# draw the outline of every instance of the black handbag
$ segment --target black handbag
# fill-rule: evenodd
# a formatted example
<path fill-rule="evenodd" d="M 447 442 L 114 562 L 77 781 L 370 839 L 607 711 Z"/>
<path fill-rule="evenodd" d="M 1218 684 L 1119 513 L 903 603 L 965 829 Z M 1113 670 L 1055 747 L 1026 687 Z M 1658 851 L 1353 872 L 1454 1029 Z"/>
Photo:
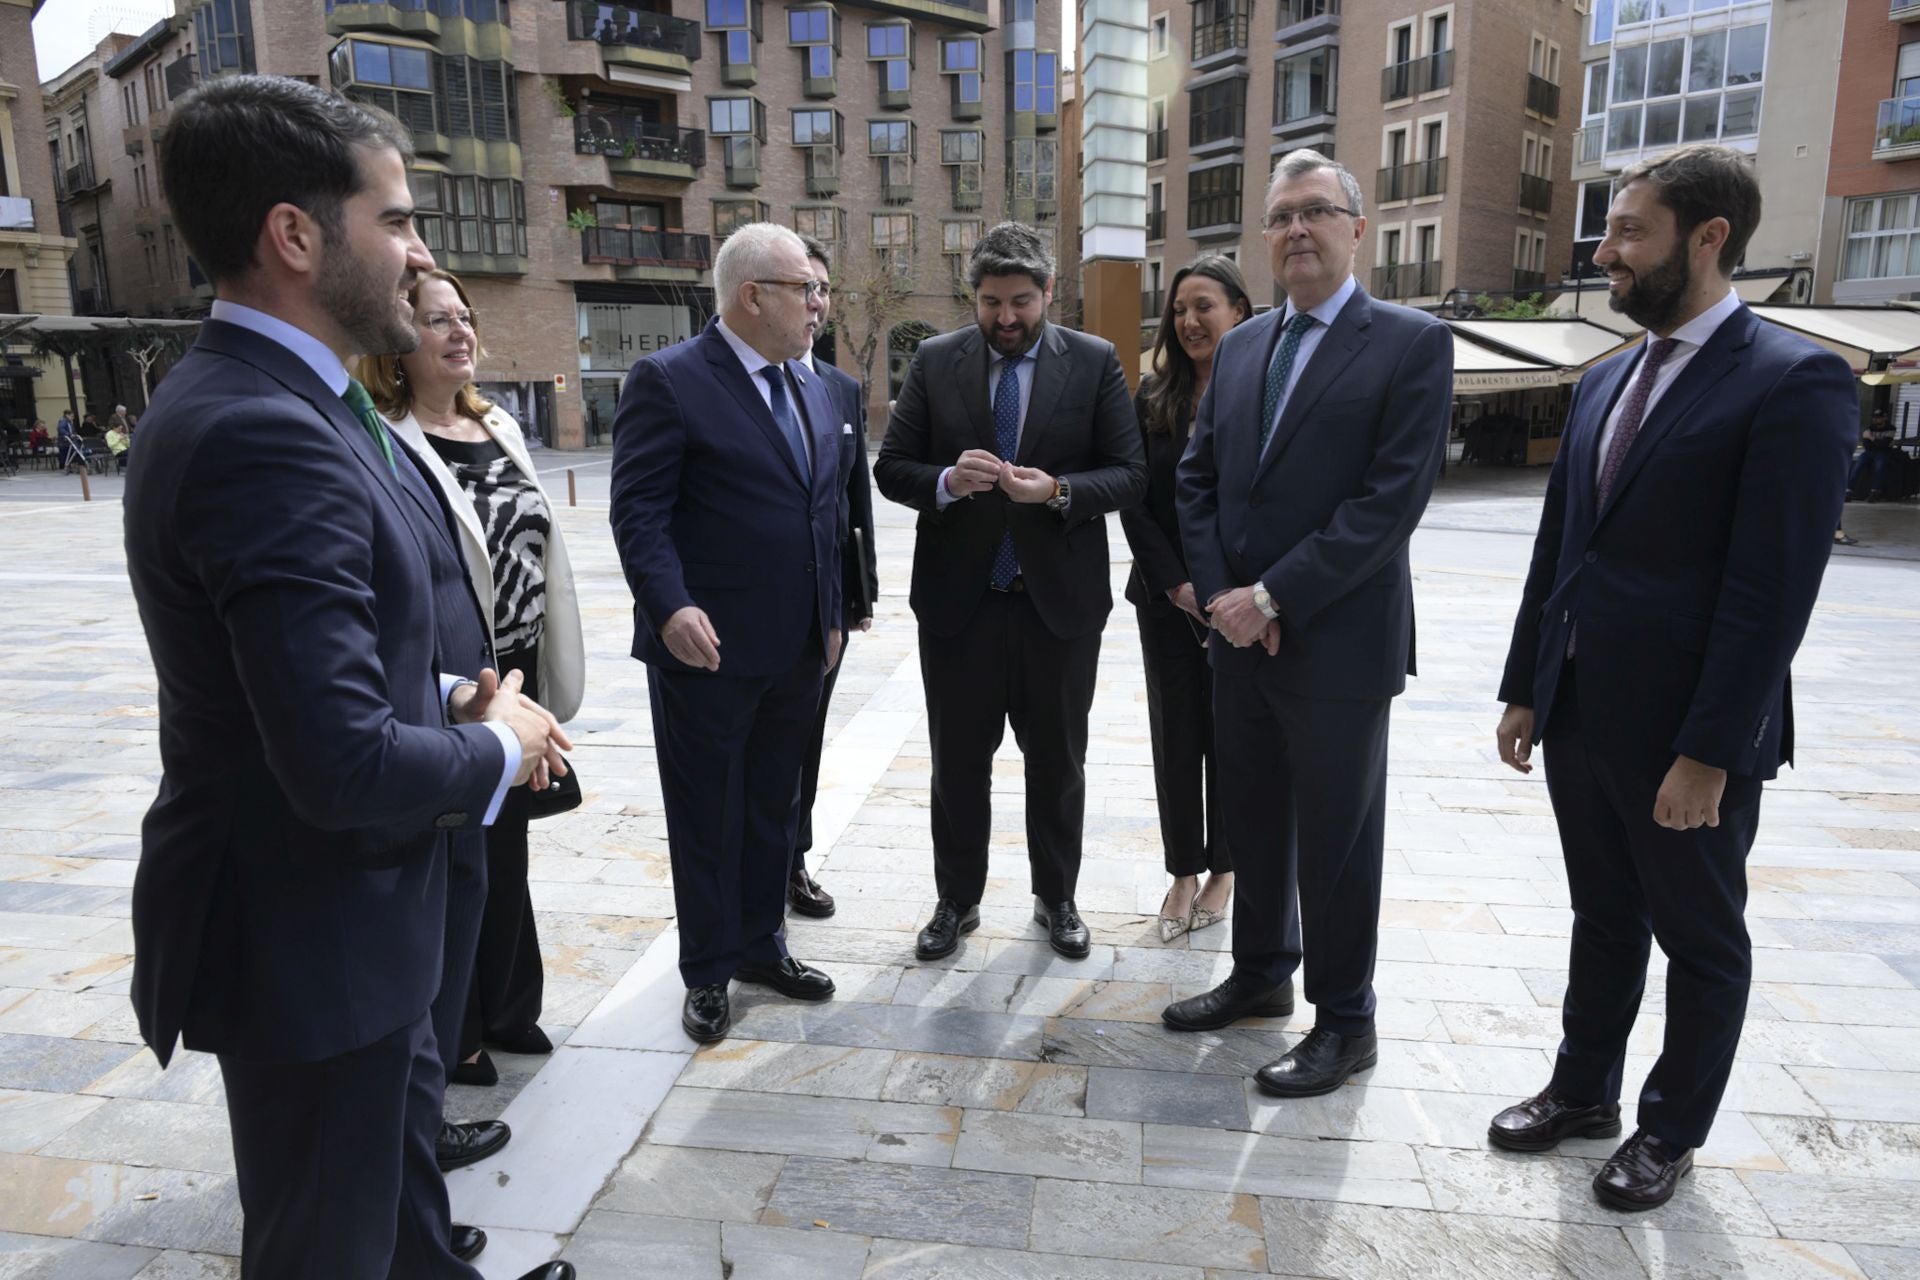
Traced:
<path fill-rule="evenodd" d="M 563 776 L 551 776 L 546 790 L 529 790 L 527 809 L 529 820 L 560 815 L 578 808 L 584 801 L 576 766 L 567 760 L 567 773 Z"/>

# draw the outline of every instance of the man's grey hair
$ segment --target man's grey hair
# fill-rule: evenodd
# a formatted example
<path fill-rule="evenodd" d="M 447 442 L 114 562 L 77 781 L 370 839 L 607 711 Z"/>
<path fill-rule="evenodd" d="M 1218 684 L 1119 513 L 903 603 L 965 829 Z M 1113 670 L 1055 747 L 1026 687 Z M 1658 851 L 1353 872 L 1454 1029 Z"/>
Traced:
<path fill-rule="evenodd" d="M 715 305 L 722 312 L 738 304 L 740 286 L 751 281 L 776 278 L 781 269 L 776 263 L 782 249 L 789 248 L 805 257 L 805 246 L 799 235 L 790 228 L 775 223 L 757 222 L 739 227 L 728 236 L 715 257 L 712 268 L 715 286 Z"/>
<path fill-rule="evenodd" d="M 1275 166 L 1266 195 L 1266 206 L 1271 206 L 1275 190 L 1284 182 L 1320 170 L 1330 171 L 1336 176 L 1342 188 L 1348 207 L 1356 218 L 1363 215 L 1362 190 L 1358 181 L 1350 171 L 1332 159 L 1312 149 L 1303 148 L 1284 154 Z"/>
<path fill-rule="evenodd" d="M 1055 262 L 1039 232 L 1031 226 L 1010 221 L 998 224 L 981 236 L 972 250 L 968 261 L 966 278 L 969 289 L 977 291 L 982 280 L 988 277 L 1025 274 L 1044 290 L 1054 279 Z"/>

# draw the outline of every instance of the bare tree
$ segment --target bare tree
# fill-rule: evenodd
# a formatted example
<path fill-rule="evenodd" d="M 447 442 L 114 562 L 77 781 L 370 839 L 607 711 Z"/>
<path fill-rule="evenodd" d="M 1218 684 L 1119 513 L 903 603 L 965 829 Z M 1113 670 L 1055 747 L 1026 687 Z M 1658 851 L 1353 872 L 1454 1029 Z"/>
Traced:
<path fill-rule="evenodd" d="M 871 408 L 875 356 L 883 349 L 894 326 L 913 314 L 915 289 L 911 251 L 870 248 L 858 256 L 842 258 L 837 274 L 835 317 L 832 323 L 846 337 L 848 350 L 854 358 Z"/>

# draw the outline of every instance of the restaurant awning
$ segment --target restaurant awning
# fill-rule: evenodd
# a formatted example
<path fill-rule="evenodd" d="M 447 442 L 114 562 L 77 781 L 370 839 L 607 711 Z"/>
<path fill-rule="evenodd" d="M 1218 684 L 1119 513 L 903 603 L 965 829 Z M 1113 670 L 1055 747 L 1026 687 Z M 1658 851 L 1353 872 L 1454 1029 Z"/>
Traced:
<path fill-rule="evenodd" d="M 1454 331 L 1489 346 L 1576 374 L 1635 340 L 1608 328 L 1580 319 L 1545 318 L 1541 319 L 1492 319 L 1448 320 Z"/>
<path fill-rule="evenodd" d="M 1920 351 L 1920 313 L 1903 307 L 1867 306 L 1762 306 L 1752 307 L 1754 313 L 1769 322 L 1800 334 L 1846 358 L 1856 374 L 1865 373 L 1873 363 L 1883 363 Z"/>
<path fill-rule="evenodd" d="M 1453 335 L 1454 357 L 1454 390 L 1456 394 L 1477 394 L 1555 386 L 1561 381 L 1561 370 L 1547 362 L 1508 351 L 1496 350 L 1456 331 Z"/>

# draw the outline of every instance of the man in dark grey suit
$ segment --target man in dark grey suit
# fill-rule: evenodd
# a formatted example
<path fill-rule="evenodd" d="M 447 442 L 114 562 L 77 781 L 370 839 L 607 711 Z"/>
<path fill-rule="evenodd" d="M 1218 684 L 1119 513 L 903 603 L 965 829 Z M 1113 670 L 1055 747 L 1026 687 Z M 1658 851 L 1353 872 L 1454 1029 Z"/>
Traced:
<path fill-rule="evenodd" d="M 1288 303 L 1224 337 L 1176 482 L 1182 532 L 1194 588 L 1212 618 L 1216 744 L 1225 839 L 1237 854 L 1234 970 L 1216 989 L 1167 1007 L 1162 1019 L 1177 1030 L 1213 1029 L 1245 1016 L 1283 1016 L 1293 1011 L 1292 973 L 1304 960 L 1306 996 L 1316 1007 L 1315 1027 L 1298 1045 L 1255 1077 L 1262 1090 L 1285 1097 L 1328 1093 L 1375 1062 L 1373 973 L 1382 872 L 1389 707 L 1412 671 L 1414 621 L 1407 542 L 1429 498 L 1441 459 L 1451 402 L 1452 346 L 1448 328 L 1431 316 L 1371 299 L 1351 276 L 1352 257 L 1365 228 L 1359 185 L 1343 167 L 1310 150 L 1283 156 L 1269 187 L 1264 222 L 1275 276 Z"/>
<path fill-rule="evenodd" d="M 1074 905 L 1085 804 L 1084 760 L 1101 631 L 1112 606 L 1104 515 L 1140 500 L 1147 475 L 1127 385 L 1111 343 L 1046 323 L 1054 265 L 1037 232 L 1018 223 L 1002 223 L 979 239 L 967 267 L 979 324 L 925 341 L 912 362 L 875 465 L 875 481 L 885 497 L 920 510 L 910 598 L 918 623 L 932 756 L 932 820 L 938 905 L 916 948 L 923 960 L 950 954 L 976 925 L 987 876 L 992 758 L 1009 720 L 1025 757 L 1028 854 L 1037 915 L 1056 951 L 1073 959 L 1089 954 L 1089 934 Z"/>

